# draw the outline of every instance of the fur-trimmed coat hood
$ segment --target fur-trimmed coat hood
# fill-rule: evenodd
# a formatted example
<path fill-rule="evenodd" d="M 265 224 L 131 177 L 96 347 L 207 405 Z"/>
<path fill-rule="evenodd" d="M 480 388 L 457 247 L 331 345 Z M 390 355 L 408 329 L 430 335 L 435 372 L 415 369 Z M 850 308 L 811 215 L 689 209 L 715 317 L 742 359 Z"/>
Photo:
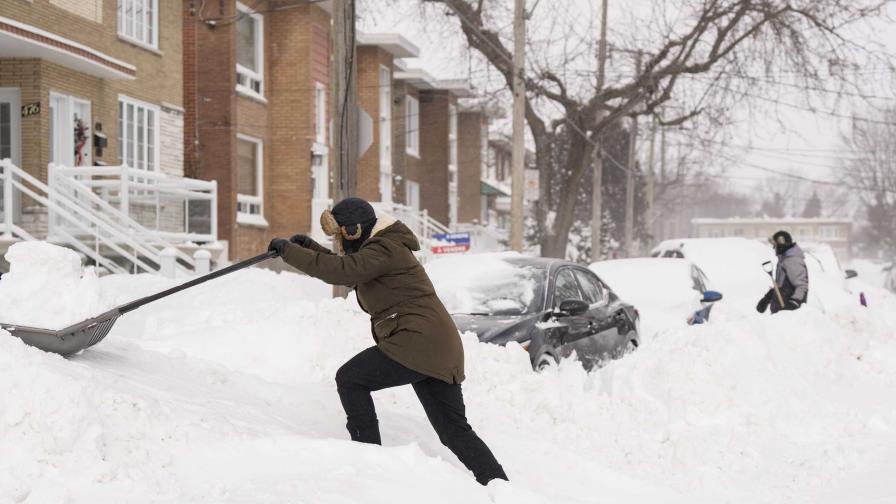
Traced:
<path fill-rule="evenodd" d="M 283 260 L 300 271 L 329 283 L 354 287 L 359 305 L 371 316 L 371 330 L 375 343 L 387 356 L 413 370 L 449 383 L 461 383 L 464 378 L 464 360 L 462 344 L 455 324 L 436 294 L 428 275 L 412 253 L 420 249 L 419 241 L 410 229 L 402 223 L 380 215 L 369 237 L 354 254 L 338 255 L 314 242 L 307 248 L 290 243 L 282 255 Z"/>

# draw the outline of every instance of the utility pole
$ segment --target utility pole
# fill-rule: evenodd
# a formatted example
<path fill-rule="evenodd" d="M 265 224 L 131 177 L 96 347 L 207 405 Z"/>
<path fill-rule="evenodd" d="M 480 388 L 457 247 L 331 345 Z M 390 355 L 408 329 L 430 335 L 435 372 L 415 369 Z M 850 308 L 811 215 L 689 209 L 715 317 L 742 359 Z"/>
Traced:
<path fill-rule="evenodd" d="M 650 137 L 647 168 L 647 181 L 646 185 L 647 201 L 645 215 L 645 221 L 647 229 L 651 236 L 651 239 L 655 239 L 653 228 L 654 216 L 655 182 L 655 154 L 654 156 L 657 124 L 655 118 L 651 118 Z M 653 246 L 651 242 L 648 247 Z"/>
<path fill-rule="evenodd" d="M 596 136 L 594 151 L 594 164 L 592 182 L 592 207 L 591 230 L 591 262 L 600 260 L 601 244 L 602 204 L 602 174 L 603 170 L 602 145 L 600 138 Z M 600 38 L 598 42 L 597 82 L 596 89 L 598 93 L 603 89 L 605 81 L 605 71 L 607 55 L 607 43 L 606 39 L 607 23 L 608 0 L 602 0 L 602 8 L 600 32 Z M 604 114 L 602 110 L 597 110 L 597 122 L 600 123 Z"/>
<path fill-rule="evenodd" d="M 333 133 L 332 143 L 333 147 L 332 180 L 331 195 L 336 202 L 355 194 L 356 186 L 358 127 L 357 119 L 356 52 L 355 0 L 338 0 L 333 3 L 331 42 L 333 49 L 331 64 L 331 71 L 333 86 L 333 104 L 330 108 L 332 115 Z M 346 297 L 350 292 L 348 288 L 343 286 L 333 286 L 333 297 Z"/>
<path fill-rule="evenodd" d="M 331 107 L 333 124 L 333 171 L 333 186 L 331 192 L 335 202 L 355 194 L 355 184 L 357 160 L 358 125 L 357 121 L 356 52 L 355 0 L 340 0 L 333 2 L 333 28 L 331 32 L 333 52 L 331 69 L 333 84 L 333 106 Z"/>
<path fill-rule="evenodd" d="M 624 242 L 625 240 L 625 251 L 628 257 L 632 257 L 634 254 L 633 234 L 634 218 L 634 174 L 637 166 L 636 159 L 637 152 L 636 145 L 638 130 L 638 124 L 637 115 L 632 114 L 631 118 L 626 183 L 626 202 L 625 225 Z M 642 51 L 638 50 L 636 58 L 636 78 L 641 73 Z"/>
<path fill-rule="evenodd" d="M 513 87 L 512 166 L 510 249 L 519 252 L 523 250 L 524 177 L 525 161 L 524 129 L 525 123 L 525 88 L 522 76 L 524 71 L 525 59 L 525 0 L 515 0 L 514 24 Z"/>

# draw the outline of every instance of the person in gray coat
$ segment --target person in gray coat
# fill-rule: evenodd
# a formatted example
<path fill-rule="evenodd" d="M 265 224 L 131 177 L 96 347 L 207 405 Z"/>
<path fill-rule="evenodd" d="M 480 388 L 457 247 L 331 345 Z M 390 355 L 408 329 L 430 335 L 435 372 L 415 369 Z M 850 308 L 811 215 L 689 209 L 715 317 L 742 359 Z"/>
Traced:
<path fill-rule="evenodd" d="M 808 297 L 809 282 L 804 253 L 794 241 L 789 233 L 783 230 L 775 233 L 770 240 L 775 248 L 778 259 L 775 280 L 784 302 L 783 307 L 779 302 L 773 288 L 768 291 L 760 300 L 756 308 L 758 312 L 763 313 L 770 307 L 773 314 L 781 310 L 795 310 L 801 307 L 806 301 Z"/>

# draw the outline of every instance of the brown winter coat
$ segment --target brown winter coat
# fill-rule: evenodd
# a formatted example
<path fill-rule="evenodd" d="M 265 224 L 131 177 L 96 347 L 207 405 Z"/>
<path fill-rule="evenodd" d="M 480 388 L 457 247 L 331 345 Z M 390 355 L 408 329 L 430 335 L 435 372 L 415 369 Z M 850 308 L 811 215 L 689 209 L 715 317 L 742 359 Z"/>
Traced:
<path fill-rule="evenodd" d="M 338 256 L 315 242 L 307 249 L 291 243 L 283 254 L 283 260 L 300 271 L 329 283 L 355 287 L 359 305 L 371 316 L 372 335 L 379 348 L 392 359 L 413 370 L 449 383 L 461 383 L 464 378 L 463 350 L 458 331 L 452 319 L 436 294 L 428 275 L 412 253 L 421 248 L 413 233 L 403 223 L 380 217 L 368 238 L 356 254 Z"/>

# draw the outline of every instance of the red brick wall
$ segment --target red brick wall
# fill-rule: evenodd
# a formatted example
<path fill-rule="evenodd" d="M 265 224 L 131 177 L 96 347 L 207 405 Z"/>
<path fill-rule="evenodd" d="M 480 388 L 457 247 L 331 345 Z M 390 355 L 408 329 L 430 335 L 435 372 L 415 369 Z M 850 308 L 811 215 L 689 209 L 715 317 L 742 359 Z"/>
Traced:
<path fill-rule="evenodd" d="M 458 213 L 459 222 L 468 223 L 480 220 L 480 182 L 482 167 L 482 129 L 486 124 L 486 118 L 482 112 L 476 111 L 474 112 L 459 112 L 458 117 L 458 196 L 459 200 Z"/>
<path fill-rule="evenodd" d="M 421 158 L 406 154 L 405 96 L 410 95 L 419 98 L 419 90 L 413 86 L 403 81 L 393 81 L 393 90 L 392 94 L 393 100 L 392 116 L 393 128 L 392 146 L 393 156 L 393 178 L 400 178 L 400 183 L 394 184 L 394 200 L 401 203 L 405 203 L 404 181 L 408 180 L 421 182 Z"/>
<path fill-rule="evenodd" d="M 358 180 L 357 195 L 370 201 L 381 200 L 381 195 L 379 186 L 380 172 L 380 129 L 383 125 L 379 121 L 380 103 L 379 71 L 381 67 L 386 67 L 392 72 L 393 59 L 390 53 L 378 47 L 372 46 L 367 46 L 358 48 L 358 104 L 373 120 L 373 142 L 368 150 L 360 158 L 358 164 Z"/>
<path fill-rule="evenodd" d="M 431 217 L 446 225 L 449 223 L 449 207 L 448 196 L 449 176 L 448 172 L 449 152 L 448 136 L 449 132 L 449 105 L 457 104 L 452 94 L 444 92 L 428 92 L 421 93 L 420 102 L 420 178 L 421 186 L 420 191 L 421 207 L 427 209 Z"/>
<path fill-rule="evenodd" d="M 237 94 L 235 88 L 235 25 L 220 24 L 212 29 L 194 19 L 184 21 L 185 52 L 184 65 L 185 81 L 196 91 L 186 90 L 185 141 L 191 168 L 199 178 L 218 180 L 219 237 L 230 242 L 230 256 L 237 260 L 261 252 L 272 237 L 311 231 L 311 147 L 314 140 L 314 84 L 316 80 L 327 86 L 329 78 L 329 15 L 318 6 L 308 5 L 273 11 L 264 8 L 268 3 L 251 1 L 244 4 L 264 12 L 264 96 L 267 103 Z M 264 141 L 263 214 L 269 225 L 265 229 L 236 223 L 236 136 L 238 132 Z M 225 17 L 233 14 L 236 0 L 227 0 L 221 13 L 217 2 L 210 2 L 204 14 L 208 17 Z"/>

